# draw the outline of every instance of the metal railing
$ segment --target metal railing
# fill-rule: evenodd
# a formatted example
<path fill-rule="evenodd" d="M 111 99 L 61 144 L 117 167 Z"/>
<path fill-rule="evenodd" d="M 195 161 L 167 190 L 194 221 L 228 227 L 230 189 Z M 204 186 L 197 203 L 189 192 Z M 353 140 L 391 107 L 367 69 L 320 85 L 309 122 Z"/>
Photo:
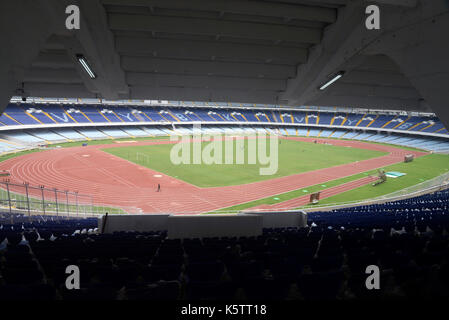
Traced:
<path fill-rule="evenodd" d="M 101 204 L 94 202 L 92 196 L 68 190 L 61 190 L 54 188 L 48 188 L 44 186 L 32 186 L 27 183 L 19 184 L 11 182 L 7 179 L 0 181 L 0 209 L 14 213 L 21 213 L 29 215 L 45 215 L 68 216 L 74 217 L 79 216 L 93 216 L 102 215 L 106 213 L 113 214 L 121 214 L 128 213 L 135 214 L 142 213 L 141 209 L 134 207 L 116 207 L 109 205 Z M 369 199 L 311 205 L 302 206 L 300 209 L 307 211 L 324 210 L 329 210 L 359 205 L 366 205 L 399 200 L 416 196 L 449 188 L 449 171 L 439 176 L 412 186 L 381 196 Z M 251 211 L 250 208 L 245 210 L 219 210 L 215 213 L 234 214 Z M 278 208 L 274 211 L 287 211 L 298 210 L 298 208 L 293 209 L 289 208 Z M 269 212 L 274 209 L 256 210 L 262 212 Z M 188 212 L 171 212 L 178 214 Z"/>
<path fill-rule="evenodd" d="M 65 190 L 60 190 L 56 188 L 48 188 L 42 185 L 38 186 L 32 186 L 27 183 L 20 184 L 12 183 L 7 179 L 0 182 L 0 208 L 11 213 L 21 213 L 29 215 L 81 216 L 93 216 L 103 214 L 107 212 L 112 213 L 125 213 L 129 210 L 94 203 L 92 196 L 79 193 L 80 192 Z M 136 211 L 131 208 L 129 211 Z"/>

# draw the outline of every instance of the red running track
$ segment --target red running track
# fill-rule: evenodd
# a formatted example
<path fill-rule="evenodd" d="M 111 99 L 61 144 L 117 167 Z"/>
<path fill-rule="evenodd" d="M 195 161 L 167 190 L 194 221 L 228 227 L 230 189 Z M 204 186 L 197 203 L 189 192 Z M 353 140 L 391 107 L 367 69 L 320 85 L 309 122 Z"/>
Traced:
<path fill-rule="evenodd" d="M 310 204 L 310 194 L 302 196 L 274 204 L 265 204 L 254 207 L 247 209 L 249 211 L 268 211 L 285 210 L 289 210 L 297 208 L 305 205 Z M 328 198 L 329 197 L 369 184 L 377 180 L 377 177 L 373 176 L 369 176 L 363 178 L 352 181 L 346 183 L 322 190 L 321 189 L 320 195 L 320 199 Z"/>
<path fill-rule="evenodd" d="M 423 152 L 409 151 L 393 147 L 354 141 L 295 137 L 290 139 L 311 142 L 316 140 L 320 143 L 329 143 L 334 145 L 382 151 L 390 153 L 381 157 L 323 169 L 257 182 L 236 186 L 201 188 L 103 152 L 100 148 L 174 143 L 167 140 L 126 143 L 55 149 L 25 155 L 10 159 L 0 163 L 0 170 L 10 170 L 10 181 L 16 183 L 28 182 L 32 185 L 41 185 L 62 190 L 69 190 L 91 195 L 95 204 L 100 204 L 125 208 L 138 208 L 139 212 L 152 213 L 198 213 L 211 211 L 271 196 L 382 167 L 403 161 L 404 154 L 413 154 L 417 157 L 427 154 Z M 156 192 L 157 183 L 161 184 L 162 192 Z"/>

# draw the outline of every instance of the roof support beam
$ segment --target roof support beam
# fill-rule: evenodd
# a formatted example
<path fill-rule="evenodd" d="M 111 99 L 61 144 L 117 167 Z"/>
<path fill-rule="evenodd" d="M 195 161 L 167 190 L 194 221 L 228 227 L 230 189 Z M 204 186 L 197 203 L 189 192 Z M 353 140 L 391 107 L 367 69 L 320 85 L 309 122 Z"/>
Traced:
<path fill-rule="evenodd" d="M 420 111 L 429 111 L 426 109 L 422 109 L 422 107 L 417 99 L 403 99 L 384 97 L 379 97 L 356 95 L 357 93 L 352 94 L 354 95 L 330 95 L 322 96 L 316 99 L 309 101 L 311 105 L 333 106 L 346 107 L 359 108 L 380 109 L 384 109 L 403 110 L 405 105 L 415 110 Z"/>
<path fill-rule="evenodd" d="M 15 1 L 0 1 L 0 38 L 2 45 L 0 52 L 0 114 L 7 105 L 11 97 L 15 94 L 20 95 L 14 90 L 20 88 L 24 78 L 25 71 L 31 64 L 43 46 L 47 38 L 51 35 L 54 25 L 50 22 L 46 23 L 42 23 L 42 19 L 46 20 L 50 18 L 46 9 L 41 3 L 36 1 L 17 0 Z"/>
<path fill-rule="evenodd" d="M 449 85 L 449 41 L 442 36 L 442 30 L 449 31 L 449 12 L 446 4 L 444 13 L 439 14 L 403 29 L 394 32 L 395 39 L 402 39 L 402 41 L 392 41 L 391 37 L 387 38 L 381 43 L 377 43 L 371 50 L 378 50 L 384 52 L 392 58 L 400 67 L 402 71 L 408 78 L 410 82 L 416 89 L 424 100 L 432 109 L 444 124 L 446 128 L 449 128 L 449 110 L 448 106 L 449 96 L 448 83 Z M 423 12 L 427 12 L 424 5 Z M 441 4 L 445 5 L 442 1 Z"/>
<path fill-rule="evenodd" d="M 71 68 L 72 69 L 66 69 L 36 68 L 29 68 L 25 73 L 24 78 L 25 82 L 34 82 L 57 83 L 70 83 L 81 84 L 83 83 L 81 79 L 75 69 Z"/>
<path fill-rule="evenodd" d="M 328 29 L 324 35 L 322 43 L 310 50 L 309 55 L 308 62 L 298 67 L 297 73 L 297 77 L 288 81 L 287 89 L 282 95 L 282 99 L 288 100 L 290 105 L 303 105 L 312 100 L 316 100 L 324 92 L 317 89 L 321 84 L 326 82 L 332 75 L 341 70 L 342 66 L 349 61 L 351 62 L 353 69 L 364 62 L 365 57 L 357 57 L 357 53 L 362 49 L 362 39 L 367 31 L 364 27 L 363 21 L 364 11 L 364 1 L 356 1 L 345 7 L 340 13 L 337 22 Z"/>
<path fill-rule="evenodd" d="M 71 31 L 72 37 L 61 37 L 61 41 L 64 43 L 70 57 L 75 64 L 88 89 L 93 92 L 97 92 L 102 98 L 111 99 L 118 99 L 119 94 L 127 94 L 129 90 L 125 80 L 124 72 L 120 68 L 120 58 L 115 51 L 114 44 L 114 38 L 108 27 L 106 14 L 102 5 L 99 0 L 78 0 L 81 13 L 81 25 L 80 30 Z M 89 61 L 98 76 L 96 79 L 91 79 L 85 72 L 79 64 L 76 58 L 76 54 L 83 54 Z"/>
<path fill-rule="evenodd" d="M 1 74 L 10 74 L 9 79 L 14 79 L 16 87 L 24 81 L 26 72 L 40 51 L 45 45 L 45 41 L 55 34 L 52 38 L 63 42 L 73 66 L 77 69 L 89 91 L 97 93 L 102 97 L 111 99 L 118 98 L 118 93 L 126 94 L 128 90 L 123 73 L 120 68 L 120 60 L 114 49 L 113 37 L 108 28 L 104 9 L 99 0 L 57 0 L 35 1 L 15 0 L 17 1 L 0 1 L 0 11 L 2 15 L 0 21 L 2 33 L 6 38 L 1 40 L 3 44 L 2 53 L 2 60 L 11 63 Z M 81 12 L 81 30 L 67 30 L 65 26 L 65 7 L 72 4 L 79 5 Z M 99 76 L 94 81 L 87 76 L 76 60 L 75 54 L 81 53 L 86 56 Z M 29 70 L 28 79 L 35 80 L 40 76 Z M 49 61 L 40 61 L 45 65 L 49 66 Z M 5 32 L 13 27 L 15 32 Z M 51 96 L 58 94 L 56 88 Z M 27 86 L 25 82 L 25 93 L 28 94 Z"/>
<path fill-rule="evenodd" d="M 213 90 L 205 88 L 182 88 L 168 87 L 150 88 L 146 86 L 134 86 L 130 88 L 132 99 L 147 99 L 150 97 L 155 100 L 168 100 L 191 101 L 206 101 L 215 102 L 219 101 L 226 102 L 257 103 L 277 104 L 281 103 L 277 98 L 277 92 L 265 90 L 243 90 L 221 89 L 217 89 Z"/>
<path fill-rule="evenodd" d="M 374 3 L 385 4 L 387 4 L 395 6 L 406 7 L 410 8 L 414 7 L 418 4 L 418 0 L 373 0 Z"/>
<path fill-rule="evenodd" d="M 147 31 L 162 32 L 184 34 L 211 35 L 229 36 L 250 39 L 257 39 L 275 41 L 276 40 L 315 44 L 319 43 L 321 39 L 321 29 L 258 23 L 218 20 L 161 16 L 141 15 L 109 14 L 109 24 L 112 30 L 141 31 Z"/>
<path fill-rule="evenodd" d="M 72 61 L 68 58 L 66 53 L 65 52 L 61 53 L 43 53 L 41 52 L 38 56 L 33 62 L 32 65 L 33 67 L 46 68 L 70 68 L 75 69 L 75 66 L 74 66 Z"/>
<path fill-rule="evenodd" d="M 343 78 L 335 84 L 342 83 L 356 84 L 369 85 L 380 85 L 387 86 L 406 87 L 410 87 L 410 81 L 403 75 L 399 73 L 386 73 L 371 71 L 364 71 L 352 70 L 346 74 Z M 333 87 L 331 86 L 329 89 Z"/>
<path fill-rule="evenodd" d="M 358 83 L 350 80 L 352 70 L 356 69 L 364 63 L 363 55 L 386 55 L 393 59 L 408 79 L 404 86 L 414 85 L 420 95 L 419 99 L 401 99 L 399 95 L 396 100 L 403 104 L 396 107 L 405 110 L 419 110 L 428 104 L 436 112 L 443 109 L 444 101 L 448 101 L 447 91 L 441 83 L 448 83 L 446 70 L 449 62 L 443 56 L 448 56 L 447 41 L 441 46 L 441 30 L 449 30 L 448 25 L 443 23 L 447 17 L 447 5 L 444 0 L 436 0 L 431 3 L 427 1 L 420 1 L 420 5 L 414 8 L 395 8 L 390 5 L 388 10 L 381 7 L 383 25 L 388 27 L 384 27 L 379 30 L 366 30 L 364 23 L 364 1 L 357 1 L 344 8 L 338 20 L 326 33 L 321 44 L 315 47 L 312 51 L 308 62 L 298 68 L 298 78 L 289 81 L 288 88 L 281 98 L 289 100 L 289 104 L 315 104 L 322 103 L 337 104 L 337 98 L 343 106 L 351 102 L 360 102 L 359 106 L 363 106 L 362 102 L 376 101 L 375 97 L 360 97 L 356 99 L 351 99 L 345 104 L 345 96 L 338 96 L 338 82 L 333 90 L 318 91 L 318 87 L 331 75 L 341 70 L 347 71 L 347 75 L 339 81 L 343 84 L 349 82 L 353 84 Z M 394 101 L 378 99 L 378 108 L 387 108 L 395 104 Z M 429 75 L 416 75 L 435 68 L 434 79 Z M 428 69 L 421 69 L 418 73 L 417 68 L 423 65 L 423 59 Z M 400 85 L 398 77 L 391 85 Z M 449 127 L 449 114 L 445 124 Z M 441 22 L 441 27 L 436 27 L 437 21 Z M 425 50 L 429 50 L 426 60 Z M 427 104 L 422 102 L 422 98 L 426 100 Z M 358 81 L 364 80 L 359 76 Z M 424 28 L 427 23 L 429 28 Z M 433 41 L 431 46 L 428 41 Z M 428 86 L 434 86 L 433 90 Z M 434 90 L 440 90 L 439 94 Z M 406 53 L 409 49 L 408 58 Z M 440 65 L 434 62 L 439 61 Z"/>
<path fill-rule="evenodd" d="M 183 87 L 196 88 L 232 89 L 247 90 L 255 89 L 259 90 L 280 91 L 285 89 L 286 80 L 269 79 L 244 78 L 230 77 L 205 76 L 176 75 L 176 76 L 164 74 L 154 74 L 129 72 L 126 74 L 128 83 L 132 86 L 139 85 L 145 85 L 149 87 Z"/>
<path fill-rule="evenodd" d="M 356 84 L 349 84 L 342 82 L 338 82 L 333 86 L 329 88 L 328 95 L 331 96 L 351 96 L 353 95 L 377 98 L 378 97 L 384 98 L 409 99 L 415 99 L 417 102 L 420 98 L 419 93 L 412 87 L 398 87 L 383 85 Z"/>
<path fill-rule="evenodd" d="M 273 46 L 242 44 L 235 43 L 217 42 L 194 41 L 163 39 L 146 38 L 116 37 L 116 48 L 119 53 L 125 55 L 155 55 L 159 57 L 182 58 L 202 59 L 208 60 L 212 57 L 227 59 L 231 59 L 235 61 L 257 61 L 264 62 L 268 60 L 278 63 L 282 63 L 294 65 L 305 63 L 307 58 L 307 50 L 303 48 Z"/>
<path fill-rule="evenodd" d="M 39 83 L 31 82 L 27 84 L 27 92 L 29 92 L 31 96 L 38 97 L 50 97 L 55 96 L 56 92 L 58 96 L 63 97 L 76 98 L 80 97 L 85 98 L 97 98 L 96 94 L 89 91 L 86 88 L 83 84 L 73 84 L 51 83 Z"/>
<path fill-rule="evenodd" d="M 227 0 L 191 0 L 187 1 L 183 0 L 117 0 L 102 0 L 102 4 L 113 5 L 138 6 L 166 8 L 181 10 L 189 10 L 212 11 L 232 13 L 252 15 L 257 15 L 269 17 L 287 17 L 285 18 L 332 23 L 336 21 L 336 9 L 308 6 L 297 4 L 292 4 L 255 1 Z"/>
<path fill-rule="evenodd" d="M 348 1 L 346 0 L 300 0 L 301 3 L 305 5 L 313 5 L 322 7 L 326 7 L 337 8 L 346 5 Z M 297 4 L 299 0 L 273 0 L 271 1 L 277 2 L 281 2 L 292 3 Z"/>
<path fill-rule="evenodd" d="M 284 79 L 295 76 L 295 67 L 286 65 L 261 64 L 251 63 L 247 63 L 195 60 L 165 59 L 145 57 L 140 57 L 122 56 L 122 68 L 126 71 L 158 73 L 201 75 L 215 75 L 228 76 L 264 78 Z"/>
<path fill-rule="evenodd" d="M 15 81 L 13 76 L 11 72 L 3 72 L 2 68 L 0 68 L 0 116 L 1 114 L 8 104 L 11 98 L 14 94 L 15 85 Z"/>

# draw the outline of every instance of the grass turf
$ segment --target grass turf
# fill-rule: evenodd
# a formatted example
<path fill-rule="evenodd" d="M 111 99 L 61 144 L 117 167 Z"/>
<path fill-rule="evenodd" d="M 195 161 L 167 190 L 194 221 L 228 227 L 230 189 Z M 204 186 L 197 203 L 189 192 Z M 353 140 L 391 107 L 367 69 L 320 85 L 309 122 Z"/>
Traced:
<path fill-rule="evenodd" d="M 383 152 L 314 143 L 289 140 L 279 140 L 278 149 L 278 171 L 272 175 L 259 175 L 259 168 L 269 166 L 258 163 L 254 164 L 248 164 L 248 143 L 247 139 L 244 143 L 245 164 L 224 165 L 220 164 L 173 164 L 170 160 L 170 151 L 174 145 L 131 146 L 108 148 L 102 149 L 105 151 L 116 156 L 120 157 L 200 187 L 210 187 L 236 185 L 271 179 L 275 178 L 348 163 L 377 157 L 387 154 Z M 203 152 L 209 142 L 203 142 L 202 147 Z M 237 148 L 234 144 L 234 161 Z M 268 140 L 266 150 L 270 150 Z M 221 150 L 224 155 L 224 145 Z M 190 159 L 192 160 L 192 153 Z"/>
<path fill-rule="evenodd" d="M 410 163 L 400 163 L 384 167 L 385 171 L 399 171 L 407 174 L 397 179 L 389 178 L 386 183 L 376 186 L 367 185 L 327 198 L 321 200 L 319 204 L 324 205 L 360 200 L 364 200 L 373 198 L 388 194 L 423 182 L 436 177 L 444 173 L 449 171 L 449 155 L 435 154 L 430 154 L 416 159 Z M 372 175 L 376 174 L 377 170 L 372 170 L 366 172 L 334 180 L 281 194 L 275 195 L 265 198 L 221 209 L 210 213 L 232 212 L 244 210 L 250 208 L 264 204 L 274 204 L 299 197 L 362 178 L 368 175 Z"/>
<path fill-rule="evenodd" d="M 169 138 L 168 136 L 160 136 L 156 137 L 139 137 L 131 138 L 133 137 L 127 138 L 106 139 L 96 140 L 89 140 L 91 141 L 86 140 L 61 143 L 57 143 L 49 145 L 51 147 L 75 147 L 82 146 L 82 144 L 86 143 L 89 145 L 99 145 L 114 144 L 118 142 L 131 141 L 144 141 L 161 140 L 165 140 Z"/>
<path fill-rule="evenodd" d="M 315 139 L 327 139 L 334 140 L 353 141 L 358 141 L 366 143 L 375 144 L 379 145 L 396 147 L 404 150 L 417 151 L 425 152 L 426 150 L 423 149 L 406 146 L 391 143 L 375 142 L 377 141 L 362 140 L 356 139 L 358 138 L 352 139 L 339 138 L 329 137 L 320 137 Z M 300 137 L 304 137 L 306 136 L 302 136 Z M 308 138 L 312 138 L 314 137 L 310 137 Z"/>
<path fill-rule="evenodd" d="M 38 152 L 43 150 L 39 149 L 35 148 L 37 149 L 31 149 L 15 152 L 10 153 L 6 154 L 0 156 L 0 162 L 6 161 L 6 160 L 17 157 L 19 156 L 28 154 Z"/>
<path fill-rule="evenodd" d="M 314 185 L 280 194 L 275 195 L 257 200 L 252 201 L 229 207 L 228 207 L 211 212 L 209 213 L 215 213 L 232 212 L 239 211 L 251 208 L 257 206 L 265 204 L 269 205 L 274 204 L 292 199 L 306 195 L 349 182 L 370 175 L 366 172 L 338 179 L 333 180 L 320 184 Z"/>
<path fill-rule="evenodd" d="M 376 186 L 367 185 L 321 200 L 319 205 L 322 205 L 369 199 L 389 194 L 396 191 L 401 190 L 407 187 L 415 185 L 436 177 L 444 173 L 449 172 L 449 155 L 441 154 L 431 154 L 416 158 L 413 162 L 407 163 L 399 163 L 385 167 L 385 171 L 397 171 L 405 173 L 407 175 L 397 178 L 387 178 L 386 182 Z"/>

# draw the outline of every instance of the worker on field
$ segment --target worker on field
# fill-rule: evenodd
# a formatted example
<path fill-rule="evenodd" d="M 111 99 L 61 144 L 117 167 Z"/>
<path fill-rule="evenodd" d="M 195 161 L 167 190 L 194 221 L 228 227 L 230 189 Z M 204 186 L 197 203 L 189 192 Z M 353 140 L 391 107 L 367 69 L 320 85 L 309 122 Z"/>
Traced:
<path fill-rule="evenodd" d="M 157 187 L 157 192 L 160 192 L 161 191 L 161 187 L 159 183 Z"/>

